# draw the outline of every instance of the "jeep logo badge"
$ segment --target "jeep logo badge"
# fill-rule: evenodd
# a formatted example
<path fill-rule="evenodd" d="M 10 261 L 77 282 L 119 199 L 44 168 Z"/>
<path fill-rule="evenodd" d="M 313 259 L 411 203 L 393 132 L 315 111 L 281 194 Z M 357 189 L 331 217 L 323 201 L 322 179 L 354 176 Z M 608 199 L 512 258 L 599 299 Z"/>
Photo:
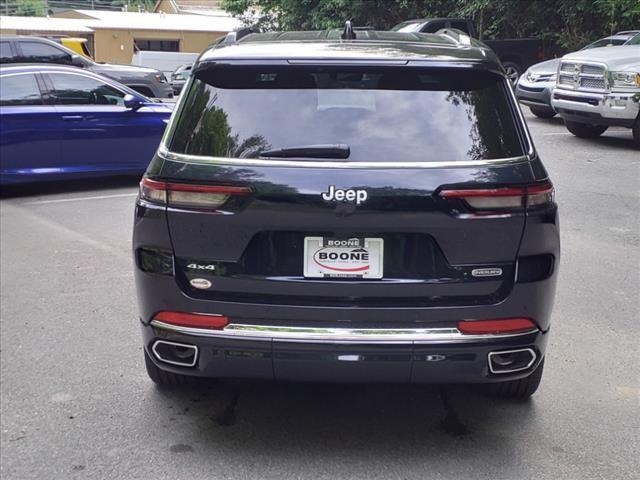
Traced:
<path fill-rule="evenodd" d="M 354 202 L 357 206 L 363 203 L 368 199 L 368 194 L 366 190 L 357 189 L 336 189 L 335 185 L 330 185 L 327 192 L 323 192 L 321 195 L 324 201 L 349 202 Z"/>

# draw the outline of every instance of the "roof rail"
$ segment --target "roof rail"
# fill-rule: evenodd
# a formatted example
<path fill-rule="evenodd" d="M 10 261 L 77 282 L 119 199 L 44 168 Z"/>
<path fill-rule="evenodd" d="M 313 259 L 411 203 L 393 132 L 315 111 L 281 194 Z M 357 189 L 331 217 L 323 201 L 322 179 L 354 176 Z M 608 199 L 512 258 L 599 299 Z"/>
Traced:
<path fill-rule="evenodd" d="M 341 39 L 347 39 L 351 40 L 356 39 L 356 37 L 353 26 L 352 25 L 352 21 L 348 19 L 345 23 L 344 29 L 341 35 Z"/>
<path fill-rule="evenodd" d="M 238 30 L 230 32 L 220 41 L 215 44 L 218 45 L 224 45 L 237 42 L 244 37 L 248 35 L 253 33 L 257 33 L 259 31 L 253 26 L 242 28 Z"/>
<path fill-rule="evenodd" d="M 435 34 L 445 36 L 453 40 L 456 44 L 466 46 L 471 46 L 471 38 L 468 34 L 461 30 L 453 28 L 446 28 L 438 30 Z"/>

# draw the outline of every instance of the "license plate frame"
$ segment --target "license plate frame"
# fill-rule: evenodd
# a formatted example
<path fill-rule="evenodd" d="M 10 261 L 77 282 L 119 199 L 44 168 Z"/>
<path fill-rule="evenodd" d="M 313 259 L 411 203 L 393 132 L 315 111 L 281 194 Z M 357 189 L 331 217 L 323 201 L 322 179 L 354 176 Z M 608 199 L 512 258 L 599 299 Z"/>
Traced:
<path fill-rule="evenodd" d="M 305 278 L 312 278 L 379 279 L 383 278 L 384 262 L 384 239 L 375 237 L 356 237 L 344 238 L 311 236 L 304 238 L 303 272 Z"/>

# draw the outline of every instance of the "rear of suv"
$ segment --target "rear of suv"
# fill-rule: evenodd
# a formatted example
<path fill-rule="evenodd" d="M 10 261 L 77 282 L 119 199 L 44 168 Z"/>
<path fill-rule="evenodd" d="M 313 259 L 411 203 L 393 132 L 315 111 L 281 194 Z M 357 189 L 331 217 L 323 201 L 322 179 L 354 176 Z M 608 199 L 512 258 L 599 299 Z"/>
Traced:
<path fill-rule="evenodd" d="M 468 37 L 449 30 L 431 34 L 344 30 L 340 31 L 255 34 L 221 44 L 204 53 L 196 63 L 157 154 L 143 178 L 136 206 L 133 246 L 146 367 L 151 379 L 159 384 L 178 384 L 192 377 L 253 378 L 288 381 L 458 383 L 486 384 L 493 393 L 524 398 L 534 393 L 541 379 L 559 260 L 558 220 L 550 179 L 536 153 L 506 77 L 495 55 Z"/>

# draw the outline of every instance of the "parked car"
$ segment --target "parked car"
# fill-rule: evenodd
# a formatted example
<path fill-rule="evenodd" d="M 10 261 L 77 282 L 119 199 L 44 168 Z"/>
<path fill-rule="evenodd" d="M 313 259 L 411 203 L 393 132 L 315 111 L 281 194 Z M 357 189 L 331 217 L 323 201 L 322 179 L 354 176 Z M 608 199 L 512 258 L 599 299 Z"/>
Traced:
<path fill-rule="evenodd" d="M 0 185 L 8 184 L 116 174 L 142 174 L 153 156 L 172 110 L 165 104 L 155 103 L 129 88 L 105 77 L 72 66 L 40 65 L 0 66 Z"/>
<path fill-rule="evenodd" d="M 560 60 L 561 59 L 557 58 L 542 62 L 532 66 L 520 77 L 515 90 L 516 96 L 521 103 L 528 106 L 533 114 L 540 118 L 550 118 L 555 117 L 556 113 L 551 104 L 551 96 L 556 80 L 556 74 Z M 636 31 L 624 31 L 608 37 L 603 38 L 589 44 L 580 50 L 584 50 L 606 46 L 613 46 L 625 44 L 629 44 L 640 39 L 640 32 Z"/>
<path fill-rule="evenodd" d="M 170 79 L 170 83 L 173 89 L 175 95 L 179 94 L 184 86 L 190 74 L 193 64 L 186 64 L 178 67 L 171 75 Z"/>
<path fill-rule="evenodd" d="M 465 35 L 450 33 L 439 35 L 355 30 L 348 23 L 344 31 L 249 34 L 205 51 L 196 63 L 161 146 L 142 180 L 136 206 L 133 245 L 146 369 L 157 384 L 176 384 L 196 376 L 342 382 L 480 383 L 499 395 L 522 398 L 532 395 L 541 379 L 560 254 L 557 213 L 552 184 L 536 152 L 496 55 Z"/>
<path fill-rule="evenodd" d="M 17 36 L 1 35 L 0 40 L 0 63 L 52 63 L 75 66 L 110 78 L 119 82 L 148 97 L 161 98 L 169 98 L 173 97 L 173 92 L 163 73 L 153 69 L 127 65 L 118 65 L 95 62 L 89 58 L 80 55 L 58 43 L 44 38 L 29 36 Z"/>
<path fill-rule="evenodd" d="M 136 65 L 156 69 L 162 72 L 168 78 L 180 66 L 188 63 L 192 64 L 197 58 L 200 53 L 175 52 L 137 51 L 133 56 L 132 61 L 132 65 Z"/>
<path fill-rule="evenodd" d="M 486 40 L 481 41 L 494 51 L 502 63 L 505 70 L 513 85 L 515 84 L 522 73 L 530 66 L 544 59 L 543 45 L 540 39 L 518 39 Z M 392 31 L 407 32 L 434 33 L 442 29 L 456 29 L 464 32 L 477 39 L 477 30 L 472 20 L 461 18 L 424 18 L 405 21 L 393 27 Z"/>
<path fill-rule="evenodd" d="M 613 47 L 596 48 L 565 55 L 560 61 L 555 88 L 552 97 L 552 106 L 562 118 L 568 130 L 576 136 L 584 138 L 596 138 L 606 131 L 610 125 L 631 128 L 634 142 L 640 148 L 640 44 Z"/>

